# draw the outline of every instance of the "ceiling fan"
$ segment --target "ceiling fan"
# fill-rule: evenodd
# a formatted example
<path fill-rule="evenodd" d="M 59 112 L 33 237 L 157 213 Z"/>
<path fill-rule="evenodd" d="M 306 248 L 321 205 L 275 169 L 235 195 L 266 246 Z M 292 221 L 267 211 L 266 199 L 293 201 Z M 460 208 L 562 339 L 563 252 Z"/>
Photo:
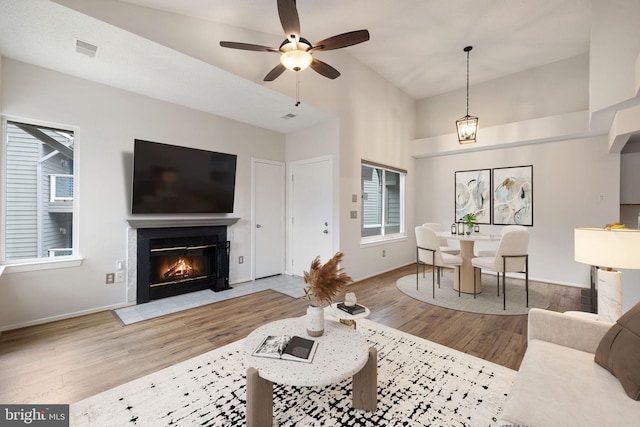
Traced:
<path fill-rule="evenodd" d="M 300 23 L 295 0 L 278 0 L 277 4 L 280 21 L 284 30 L 286 38 L 278 48 L 239 42 L 223 41 L 219 42 L 222 47 L 245 50 L 272 52 L 280 54 L 280 62 L 265 76 L 264 81 L 273 81 L 287 69 L 294 71 L 300 71 L 309 67 L 327 78 L 334 79 L 340 76 L 340 72 L 328 64 L 313 57 L 313 52 L 339 49 L 361 43 L 369 40 L 369 32 L 365 30 L 352 31 L 334 36 L 313 44 L 300 36 Z"/>

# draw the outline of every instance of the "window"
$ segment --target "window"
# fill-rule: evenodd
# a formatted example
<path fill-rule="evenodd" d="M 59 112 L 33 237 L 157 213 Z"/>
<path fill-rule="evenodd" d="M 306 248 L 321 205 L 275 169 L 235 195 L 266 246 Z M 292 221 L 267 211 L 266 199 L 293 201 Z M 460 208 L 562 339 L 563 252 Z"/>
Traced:
<path fill-rule="evenodd" d="M 5 134 L 3 176 L 4 193 L 2 235 L 2 261 L 8 263 L 50 258 L 69 256 L 74 254 L 74 188 L 78 188 L 74 172 L 74 131 L 11 121 L 6 121 Z"/>
<path fill-rule="evenodd" d="M 373 238 L 368 240 L 376 240 L 377 237 L 399 235 L 404 235 L 404 184 L 406 171 L 401 170 L 363 161 L 361 167 L 362 204 L 361 209 L 361 238 Z"/>

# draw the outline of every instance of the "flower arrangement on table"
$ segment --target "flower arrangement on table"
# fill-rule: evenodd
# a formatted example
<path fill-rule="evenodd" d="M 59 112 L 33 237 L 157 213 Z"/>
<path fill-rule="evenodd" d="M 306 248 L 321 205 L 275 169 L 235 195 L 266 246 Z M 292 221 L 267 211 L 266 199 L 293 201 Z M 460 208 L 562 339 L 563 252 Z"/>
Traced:
<path fill-rule="evenodd" d="M 309 285 L 304 289 L 305 295 L 311 306 L 320 307 L 325 302 L 330 305 L 337 295 L 344 289 L 347 284 L 353 282 L 352 278 L 338 267 L 344 255 L 342 252 L 337 252 L 332 258 L 323 265 L 320 261 L 320 257 L 316 257 L 311 264 L 309 272 L 304 271 L 304 282 Z"/>

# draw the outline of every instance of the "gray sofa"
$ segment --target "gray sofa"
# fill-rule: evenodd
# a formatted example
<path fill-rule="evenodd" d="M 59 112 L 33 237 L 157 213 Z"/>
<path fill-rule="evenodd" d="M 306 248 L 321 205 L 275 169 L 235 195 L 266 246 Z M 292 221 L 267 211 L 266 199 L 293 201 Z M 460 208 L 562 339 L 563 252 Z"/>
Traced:
<path fill-rule="evenodd" d="M 558 426 L 564 427 L 607 426 L 640 426 L 640 402 L 628 397 L 619 381 L 611 373 L 594 362 L 594 354 L 602 338 L 612 325 L 608 323 L 540 309 L 531 309 L 528 318 L 528 347 L 499 421 L 498 426 L 530 426 L 535 427 Z"/>

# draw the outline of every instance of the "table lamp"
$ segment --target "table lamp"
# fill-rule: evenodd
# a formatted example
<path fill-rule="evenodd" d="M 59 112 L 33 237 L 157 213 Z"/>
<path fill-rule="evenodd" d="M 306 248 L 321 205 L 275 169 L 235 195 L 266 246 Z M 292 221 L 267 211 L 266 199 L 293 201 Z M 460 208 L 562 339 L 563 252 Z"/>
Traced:
<path fill-rule="evenodd" d="M 598 267 L 597 278 L 597 289 L 598 319 L 606 322 L 615 323 L 622 313 L 622 273 L 614 268 L 627 269 L 640 269 L 640 230 L 623 228 L 615 229 L 580 227 L 575 229 L 574 240 L 575 245 L 574 252 L 575 261 Z"/>

